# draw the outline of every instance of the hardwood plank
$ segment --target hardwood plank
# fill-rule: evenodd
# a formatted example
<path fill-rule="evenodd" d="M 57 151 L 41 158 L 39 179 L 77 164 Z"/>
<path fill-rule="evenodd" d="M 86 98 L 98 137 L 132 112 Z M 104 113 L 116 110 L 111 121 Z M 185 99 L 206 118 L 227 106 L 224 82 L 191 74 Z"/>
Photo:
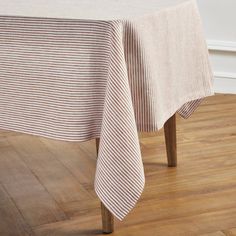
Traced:
<path fill-rule="evenodd" d="M 38 236 L 95 236 L 93 235 L 100 236 L 105 236 L 102 232 L 102 228 L 100 218 L 100 213 L 99 215 L 86 217 L 82 217 L 70 220 L 55 223 L 47 224 L 37 227 L 34 228 L 35 235 Z M 118 234 L 114 233 L 114 235 L 120 235 Z"/>
<path fill-rule="evenodd" d="M 216 231 L 218 232 L 213 232 L 205 234 L 200 235 L 202 236 L 227 236 L 221 231 Z"/>
<path fill-rule="evenodd" d="M 137 204 L 136 208 L 132 211 L 127 221 L 121 222 L 121 225 L 127 227 L 129 226 L 143 224 L 151 222 L 158 222 L 164 220 L 177 219 L 183 217 L 192 217 L 192 216 L 206 213 L 222 211 L 222 210 L 227 209 L 234 208 L 236 205 L 236 190 L 227 190 L 210 193 L 204 193 L 194 196 L 175 196 L 175 194 L 167 194 L 166 196 L 158 197 L 154 199 L 147 200 L 147 199 L 144 195 L 141 201 Z"/>
<path fill-rule="evenodd" d="M 15 151 L 11 148 L 0 148 L 0 181 L 9 194 L 24 217 L 29 225 L 33 226 L 66 219 L 67 217 L 54 200 L 48 193 L 38 180 L 27 167 L 20 159 Z"/>
<path fill-rule="evenodd" d="M 4 147 L 9 147 L 10 145 L 5 137 L 1 137 L 0 135 L 0 149 Z"/>
<path fill-rule="evenodd" d="M 77 181 L 69 170 L 60 162 L 56 158 L 38 138 L 39 137 L 33 137 L 29 135 L 23 135 L 21 136 L 17 136 L 9 137 L 8 140 L 11 145 L 16 151 L 19 155 L 21 159 L 25 162 L 28 167 L 37 177 L 53 198 L 59 203 L 63 202 L 78 201 L 83 199 L 87 199 L 91 198 L 90 194 L 86 191 L 82 185 Z M 64 153 L 66 159 L 69 154 Z"/>
<path fill-rule="evenodd" d="M 84 188 L 93 193 L 93 189 L 95 173 L 96 164 L 95 153 L 91 158 L 91 154 L 81 149 L 81 143 L 75 142 L 76 143 L 70 142 L 61 142 L 53 140 L 46 139 L 44 138 L 40 138 L 41 140 L 47 147 L 63 165 L 67 167 L 70 171 L 76 178 L 84 187 Z M 95 143 L 90 141 L 88 142 L 90 145 L 90 149 L 94 149 L 95 151 Z"/>
<path fill-rule="evenodd" d="M 0 185 L 0 235 L 5 236 L 26 236 L 33 235 L 33 233 L 31 229 L 27 223 L 26 223 L 18 209 L 16 207 L 14 203 L 6 192 L 1 184 Z"/>
<path fill-rule="evenodd" d="M 188 235 L 192 236 L 193 235 L 199 235 L 212 232 L 221 230 L 222 227 L 229 228 L 235 225 L 236 212 L 236 208 L 229 208 L 231 209 L 226 209 L 219 211 L 208 212 L 196 215 L 189 216 L 157 221 L 150 221 L 147 223 L 140 223 L 130 227 L 126 227 L 119 222 L 117 222 L 117 227 L 118 229 L 116 233 L 120 236 L 127 236 L 125 235 L 134 236 L 152 235 L 159 236 L 157 235 L 174 236 L 179 235 L 183 236 Z"/>
<path fill-rule="evenodd" d="M 100 203 L 99 199 L 96 197 L 97 198 L 86 200 L 78 201 L 62 203 L 60 205 L 64 212 L 71 218 L 81 217 L 88 216 L 92 216 L 99 215 L 101 214 Z"/>
<path fill-rule="evenodd" d="M 236 226 L 235 228 L 224 230 L 223 231 L 226 236 L 236 236 Z"/>

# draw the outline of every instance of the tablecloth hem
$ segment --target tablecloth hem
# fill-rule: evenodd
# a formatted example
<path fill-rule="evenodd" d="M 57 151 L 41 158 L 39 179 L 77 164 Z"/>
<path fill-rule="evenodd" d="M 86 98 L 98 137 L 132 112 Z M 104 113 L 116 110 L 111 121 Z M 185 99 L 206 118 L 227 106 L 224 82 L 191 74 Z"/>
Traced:
<path fill-rule="evenodd" d="M 56 136 L 44 134 L 41 134 L 37 132 L 33 132 L 25 130 L 25 129 L 23 130 L 15 128 L 3 126 L 0 125 L 0 130 L 10 131 L 14 132 L 19 133 L 19 135 L 23 134 L 37 136 L 39 137 L 51 139 L 60 141 L 69 142 L 84 142 L 89 141 L 93 139 L 100 138 L 100 134 L 96 134 L 89 137 L 83 138 L 84 139 L 70 138 L 65 138 Z"/>
<path fill-rule="evenodd" d="M 126 216 L 132 211 L 140 198 L 143 192 L 145 185 L 145 179 L 143 179 L 142 188 L 137 195 L 135 200 L 132 203 L 132 205 L 129 201 L 129 207 L 126 207 L 126 211 L 121 212 L 120 210 L 119 213 L 115 211 L 109 205 L 104 197 L 104 194 L 103 194 L 99 192 L 99 188 L 98 187 L 97 189 L 95 185 L 95 191 L 97 195 L 100 200 L 104 205 L 119 221 L 123 221 Z"/>
<path fill-rule="evenodd" d="M 190 94 L 181 99 L 175 107 L 170 108 L 166 109 L 170 112 L 164 114 L 158 124 L 151 125 L 149 124 L 137 124 L 138 130 L 138 132 L 154 132 L 158 131 L 163 128 L 164 125 L 167 120 L 176 113 L 178 113 L 178 111 L 185 103 L 200 99 L 203 99 L 209 96 L 213 96 L 214 94 L 213 88 L 209 88 L 206 92 L 205 90 L 204 93 L 194 94 Z M 195 107 L 191 114 L 198 108 L 198 107 L 199 106 Z M 189 116 L 188 117 L 184 117 L 181 115 L 179 115 L 183 118 L 187 119 Z M 139 128 L 140 127 L 142 128 Z"/>

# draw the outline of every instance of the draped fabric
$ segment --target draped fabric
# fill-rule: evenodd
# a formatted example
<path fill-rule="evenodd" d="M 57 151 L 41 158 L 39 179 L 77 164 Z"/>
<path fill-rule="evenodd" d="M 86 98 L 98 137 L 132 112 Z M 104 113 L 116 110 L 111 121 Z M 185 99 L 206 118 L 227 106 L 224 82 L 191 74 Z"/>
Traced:
<path fill-rule="evenodd" d="M 138 137 L 138 131 L 155 131 L 160 129 L 168 118 L 177 112 L 184 118 L 189 117 L 204 97 L 212 95 L 212 74 L 200 18 L 195 1 L 185 1 L 185 2 L 133 19 L 101 20 L 67 19 L 13 16 L 0 16 L 0 128 L 67 141 L 83 141 L 100 137 L 100 143 L 95 182 L 95 191 L 103 203 L 121 221 L 134 206 L 142 193 L 145 181 Z"/>

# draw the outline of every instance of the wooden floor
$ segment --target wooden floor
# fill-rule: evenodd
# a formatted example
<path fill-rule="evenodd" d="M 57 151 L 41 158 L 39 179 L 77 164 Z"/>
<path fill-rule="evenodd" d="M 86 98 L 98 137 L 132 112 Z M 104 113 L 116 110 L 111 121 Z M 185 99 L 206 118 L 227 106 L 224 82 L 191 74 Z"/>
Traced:
<path fill-rule="evenodd" d="M 123 222 L 115 221 L 115 235 L 122 236 L 174 236 L 178 235 L 189 236 L 194 235 L 223 236 L 236 235 L 236 95 L 219 95 L 206 99 L 192 117 L 187 120 L 177 118 L 178 156 L 178 168 L 167 168 L 163 129 L 157 133 L 145 134 L 140 135 L 140 139 L 146 176 L 146 187 L 141 199 L 135 208 Z M 0 236 L 23 236 L 27 235 L 48 236 L 84 236 L 101 235 L 100 205 L 93 189 L 93 185 L 96 162 L 95 147 L 95 142 L 73 143 L 56 141 L 12 132 L 0 131 Z"/>

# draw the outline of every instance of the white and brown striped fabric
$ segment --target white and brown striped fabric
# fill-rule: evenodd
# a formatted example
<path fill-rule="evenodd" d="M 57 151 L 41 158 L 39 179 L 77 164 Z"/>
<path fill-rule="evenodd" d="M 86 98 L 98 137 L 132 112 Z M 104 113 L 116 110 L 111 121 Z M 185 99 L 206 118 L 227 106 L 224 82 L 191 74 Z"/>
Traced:
<path fill-rule="evenodd" d="M 114 20 L 88 19 L 72 19 L 37 17 L 13 16 L 0 16 L 0 128 L 10 130 L 57 139 L 71 141 L 83 141 L 100 137 L 100 146 L 95 183 L 95 190 L 101 200 L 110 211 L 120 220 L 131 210 L 142 193 L 145 181 L 138 137 L 138 131 L 154 131 L 162 128 L 166 120 L 176 112 L 185 118 L 189 117 L 199 104 L 202 98 L 213 94 L 212 89 L 212 75 L 198 10 L 195 1 L 182 1 L 181 2 L 138 17 Z"/>

